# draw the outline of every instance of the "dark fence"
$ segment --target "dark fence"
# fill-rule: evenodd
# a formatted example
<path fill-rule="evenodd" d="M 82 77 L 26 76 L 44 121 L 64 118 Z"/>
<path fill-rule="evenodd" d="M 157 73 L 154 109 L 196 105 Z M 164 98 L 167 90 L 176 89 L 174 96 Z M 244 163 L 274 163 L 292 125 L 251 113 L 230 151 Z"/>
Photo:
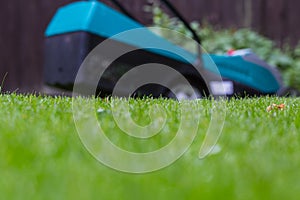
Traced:
<path fill-rule="evenodd" d="M 2 81 L 7 73 L 7 76 L 3 82 L 4 90 L 27 92 L 39 91 L 42 84 L 43 46 L 44 37 L 43 34 L 46 27 L 57 8 L 73 1 L 69 0 L 12 0 L 10 1 L 1 1 L 0 6 L 0 34 L 0 81 Z M 296 44 L 300 35 L 300 23 L 299 16 L 300 0 L 198 0 L 170 0 L 181 12 L 189 21 L 196 20 L 200 21 L 205 19 L 215 25 L 222 27 L 251 27 L 261 33 L 275 40 L 280 44 L 284 41 L 288 41 L 292 44 Z M 151 23 L 151 14 L 145 13 L 143 8 L 148 0 L 122 0 L 121 2 L 141 21 L 146 24 Z M 104 0 L 105 3 L 112 6 L 109 0 Z"/>

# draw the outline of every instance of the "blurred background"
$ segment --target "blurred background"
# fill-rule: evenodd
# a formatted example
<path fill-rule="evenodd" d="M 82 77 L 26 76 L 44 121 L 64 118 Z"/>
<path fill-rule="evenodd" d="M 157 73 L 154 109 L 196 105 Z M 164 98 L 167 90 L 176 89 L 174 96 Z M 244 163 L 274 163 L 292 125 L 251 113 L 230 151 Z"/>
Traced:
<path fill-rule="evenodd" d="M 73 2 L 72 0 L 17 0 L 5 1 L 1 0 L 0 11 L 0 82 L 3 82 L 2 86 L 2 91 L 32 92 L 37 92 L 41 90 L 43 81 L 43 54 L 44 32 L 53 15 L 58 8 L 68 3 Z M 170 0 L 188 21 L 196 21 L 201 22 L 204 20 L 214 26 L 221 28 L 235 28 L 235 29 L 247 27 L 275 41 L 277 46 L 281 47 L 285 44 L 289 44 L 291 47 L 296 46 L 300 35 L 300 23 L 299 16 L 300 0 L 192 0 Z M 150 4 L 148 0 L 122 0 L 121 3 L 140 21 L 146 25 L 152 25 L 152 12 L 145 12 L 145 6 Z M 108 5 L 115 8 L 109 0 L 100 0 Z"/>

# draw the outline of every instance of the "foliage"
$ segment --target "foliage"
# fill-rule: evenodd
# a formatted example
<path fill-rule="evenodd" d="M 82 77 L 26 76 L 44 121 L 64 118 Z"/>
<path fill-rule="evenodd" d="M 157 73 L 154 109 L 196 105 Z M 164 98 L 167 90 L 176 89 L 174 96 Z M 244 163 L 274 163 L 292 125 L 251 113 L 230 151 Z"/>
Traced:
<path fill-rule="evenodd" d="M 291 48 L 289 45 L 285 44 L 282 49 L 278 48 L 275 43 L 275 42 L 247 28 L 237 29 L 216 29 L 207 22 L 203 22 L 201 25 L 197 22 L 191 22 L 191 26 L 199 35 L 202 41 L 202 46 L 207 52 L 215 54 L 223 54 L 232 49 L 240 49 L 249 48 L 272 66 L 277 66 L 282 73 L 286 85 L 300 89 L 300 42 L 295 48 Z M 153 25 L 162 27 L 177 31 L 189 37 L 193 36 L 186 28 L 181 21 L 174 17 L 171 17 L 163 11 L 158 3 L 154 3 L 152 6 L 146 7 L 146 11 L 153 13 Z M 167 32 L 159 33 L 176 43 L 193 52 L 195 52 L 193 45 L 189 44 L 185 41 L 179 41 L 175 34 L 170 36 Z"/>
<path fill-rule="evenodd" d="M 196 101 L 202 107 L 201 118 L 198 134 L 190 149 L 177 161 L 172 165 L 162 170 L 147 174 L 137 175 L 122 173 L 111 169 L 97 162 L 84 147 L 77 134 L 72 115 L 72 99 L 67 97 L 59 97 L 55 98 L 17 95 L 0 95 L 0 169 L 1 173 L 0 186 L 1 199 L 45 199 L 164 199 L 294 199 L 298 199 L 300 194 L 299 178 L 300 152 L 300 117 L 299 112 L 300 102 L 293 98 L 272 98 L 268 97 L 245 99 L 233 99 L 226 102 L 227 110 L 226 122 L 221 137 L 218 142 L 219 152 L 202 160 L 198 159 L 198 153 L 211 117 L 211 100 Z M 179 102 L 162 99 L 129 100 L 135 121 L 143 125 L 149 123 L 147 113 L 150 106 L 157 104 L 166 107 L 171 133 L 177 124 Z M 126 142 L 128 138 L 113 139 L 113 135 L 120 132 L 111 119 L 111 115 L 97 115 L 115 144 L 134 150 L 145 150 L 158 146 L 162 143 L 167 144 L 163 137 L 157 137 L 150 143 L 146 143 L 142 146 L 131 142 Z M 96 110 L 100 107 L 109 110 L 113 99 L 100 99 L 96 104 Z M 266 108 L 274 103 L 279 104 L 284 103 L 285 107 L 282 111 L 277 109 L 267 113 Z M 86 99 L 77 99 L 85 104 Z"/>

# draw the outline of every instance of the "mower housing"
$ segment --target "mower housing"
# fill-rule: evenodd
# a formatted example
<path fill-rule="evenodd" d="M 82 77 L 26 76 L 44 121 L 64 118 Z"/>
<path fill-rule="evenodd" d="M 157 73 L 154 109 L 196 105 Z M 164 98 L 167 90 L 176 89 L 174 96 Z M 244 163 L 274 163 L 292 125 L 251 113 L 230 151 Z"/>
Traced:
<path fill-rule="evenodd" d="M 280 73 L 276 68 L 267 64 L 251 51 L 238 51 L 237 53 L 220 55 L 209 55 L 216 65 L 226 85 L 225 90 L 223 93 L 218 90 L 219 85 L 212 81 L 207 83 L 190 64 L 197 62 L 197 55 L 190 52 L 149 31 L 145 31 L 144 35 L 133 38 L 120 38 L 115 40 L 116 48 L 123 46 L 132 46 L 141 48 L 133 54 L 129 54 L 117 60 L 115 64 L 109 67 L 111 71 L 107 75 L 101 78 L 98 90 L 101 94 L 111 94 L 115 84 L 122 75 L 122 74 L 136 66 L 147 63 L 160 63 L 171 66 L 182 74 L 188 79 L 190 83 L 199 88 L 210 95 L 239 96 L 270 95 L 275 94 L 284 88 Z M 63 89 L 72 90 L 76 75 L 80 66 L 88 54 L 99 44 L 106 39 L 122 32 L 138 28 L 143 28 L 144 26 L 113 9 L 102 3 L 97 1 L 81 1 L 69 4 L 58 9 L 47 28 L 45 35 L 46 39 L 45 44 L 44 79 L 45 84 Z M 151 95 L 155 97 L 163 95 L 166 91 L 162 86 L 153 85 L 144 87 L 141 91 L 142 94 Z M 146 50 L 142 48 L 147 46 L 153 42 L 157 43 L 175 53 L 174 54 L 157 50 Z M 209 74 L 218 74 L 210 65 L 205 62 L 207 55 L 202 55 L 202 59 L 204 64 L 204 70 Z M 151 38 L 146 41 L 145 38 Z M 123 69 L 119 68 L 124 65 Z M 88 77 L 86 79 L 88 83 Z"/>

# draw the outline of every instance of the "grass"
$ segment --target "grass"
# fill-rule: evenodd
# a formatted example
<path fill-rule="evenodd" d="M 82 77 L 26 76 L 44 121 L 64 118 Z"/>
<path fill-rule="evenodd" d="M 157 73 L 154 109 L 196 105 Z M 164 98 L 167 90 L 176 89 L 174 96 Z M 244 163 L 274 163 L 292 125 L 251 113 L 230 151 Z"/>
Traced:
<path fill-rule="evenodd" d="M 0 96 L 0 199 L 140 199 L 298 199 L 300 192 L 299 178 L 300 174 L 300 114 L 299 110 L 300 102 L 298 98 L 284 98 L 270 97 L 246 99 L 233 99 L 226 103 L 227 107 L 226 119 L 222 135 L 218 142 L 221 151 L 202 160 L 198 159 L 198 152 L 204 137 L 204 130 L 207 129 L 210 118 L 211 101 L 205 100 L 196 102 L 202 107 L 200 127 L 196 138 L 190 149 L 178 160 L 172 165 L 159 171 L 137 175 L 119 172 L 111 169 L 101 164 L 94 159 L 83 146 L 77 134 L 72 115 L 72 99 L 65 97 L 40 97 L 11 94 Z M 96 108 L 105 108 L 106 114 L 96 114 L 100 121 L 104 122 L 103 128 L 111 140 L 123 148 L 142 152 L 160 147 L 166 144 L 178 127 L 178 102 L 169 100 L 157 99 L 130 100 L 130 107 L 133 119 L 142 125 L 149 123 L 150 119 L 145 111 L 153 104 L 159 104 L 166 108 L 168 119 L 161 135 L 150 139 L 149 143 L 137 140 L 129 141 L 114 124 L 108 110 L 112 100 L 104 99 L 96 102 Z M 276 110 L 266 112 L 267 106 L 273 103 L 283 103 L 287 106 L 282 111 Z M 166 133 L 172 133 L 168 137 Z"/>

